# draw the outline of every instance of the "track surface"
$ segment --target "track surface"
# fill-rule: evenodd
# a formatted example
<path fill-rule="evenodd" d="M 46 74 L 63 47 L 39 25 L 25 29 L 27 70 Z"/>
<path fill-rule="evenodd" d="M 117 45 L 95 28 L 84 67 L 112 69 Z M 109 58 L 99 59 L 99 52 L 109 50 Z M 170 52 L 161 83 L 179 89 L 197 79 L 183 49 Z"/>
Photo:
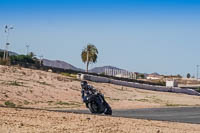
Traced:
<path fill-rule="evenodd" d="M 200 107 L 181 107 L 177 108 L 154 108 L 142 109 L 124 110 L 113 110 L 113 115 L 111 116 L 118 117 L 134 118 L 139 119 L 156 120 L 163 121 L 178 122 L 185 123 L 200 124 Z M 80 113 L 89 114 L 91 113 L 87 110 L 65 110 L 60 112 L 67 112 Z"/>
<path fill-rule="evenodd" d="M 113 110 L 113 114 L 112 117 L 119 117 L 132 118 L 139 119 L 154 120 L 165 121 L 176 122 L 185 123 L 200 124 L 200 107 L 176 107 L 172 108 L 152 108 L 140 109 L 122 110 Z M 91 114 L 87 109 L 85 110 L 58 110 L 50 109 L 52 110 L 46 109 L 35 108 L 25 107 L 13 107 L 15 108 L 22 109 L 41 110 L 59 112 L 77 113 L 80 114 Z M 11 107 L 1 106 L 0 104 L 0 107 L 5 108 L 9 108 Z"/>

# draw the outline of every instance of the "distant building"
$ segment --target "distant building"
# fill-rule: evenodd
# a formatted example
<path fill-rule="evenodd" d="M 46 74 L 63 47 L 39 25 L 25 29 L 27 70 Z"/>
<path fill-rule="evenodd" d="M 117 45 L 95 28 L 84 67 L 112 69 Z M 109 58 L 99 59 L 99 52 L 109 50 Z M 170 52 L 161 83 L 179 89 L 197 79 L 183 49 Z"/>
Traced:
<path fill-rule="evenodd" d="M 148 74 L 146 78 L 152 80 L 159 80 L 164 78 L 164 76 L 156 74 L 149 74 L 149 76 Z"/>
<path fill-rule="evenodd" d="M 167 75 L 169 76 L 164 76 L 165 79 L 179 79 L 183 77 L 179 75 Z"/>

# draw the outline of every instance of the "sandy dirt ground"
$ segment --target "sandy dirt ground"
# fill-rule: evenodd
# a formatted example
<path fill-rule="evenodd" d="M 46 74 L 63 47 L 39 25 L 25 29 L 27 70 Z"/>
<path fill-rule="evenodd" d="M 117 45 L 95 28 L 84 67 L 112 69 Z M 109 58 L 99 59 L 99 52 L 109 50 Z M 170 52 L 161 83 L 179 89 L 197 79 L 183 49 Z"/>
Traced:
<path fill-rule="evenodd" d="M 199 133 L 200 129 L 200 125 L 193 124 L 175 123 L 155 121 L 144 120 L 140 120 L 124 118 L 109 117 L 103 116 L 87 115 L 67 113 L 49 112 L 46 111 L 28 110 L 12 109 L 0 108 L 0 132 L 3 133 L 36 133 L 40 132 L 45 133 Z"/>
<path fill-rule="evenodd" d="M 80 81 L 75 79 L 75 78 L 58 74 L 36 70 L 27 69 L 18 67 L 9 67 L 0 65 L 0 105 L 5 105 L 5 103 L 9 101 L 17 106 L 28 107 L 34 107 L 52 109 L 66 108 L 81 109 L 85 108 L 84 104 L 82 103 Z M 200 106 L 200 97 L 196 96 L 192 96 L 183 94 L 168 93 L 164 92 L 158 92 L 138 89 L 120 86 L 109 84 L 98 83 L 88 82 L 92 85 L 98 90 L 102 92 L 106 99 L 113 109 L 124 109 L 143 108 L 158 107 L 181 106 Z"/>
<path fill-rule="evenodd" d="M 26 110 L 16 109 L 0 108 L 0 133 L 25 132 L 61 132 L 72 133 L 76 132 L 79 133 L 89 132 L 94 133 L 98 132 L 107 133 L 118 133 L 129 132 L 154 133 L 167 132 L 165 133 L 174 132 L 172 133 L 181 132 L 187 133 L 190 132 L 200 132 L 200 125 L 185 124 L 177 123 L 163 122 L 143 120 L 138 120 L 123 118 L 118 118 L 102 116 L 87 115 L 83 115 L 67 113 L 52 112 L 33 110 Z M 50 109 L 86 109 L 81 99 L 81 94 L 80 81 L 75 79 L 73 76 L 69 76 L 36 70 L 27 69 L 19 67 L 0 66 L 0 106 L 23 107 L 28 107 Z M 113 109 L 123 109 L 146 108 L 181 106 L 200 106 L 200 97 L 180 94 L 150 91 L 108 84 L 88 82 L 103 93 L 106 99 Z"/>

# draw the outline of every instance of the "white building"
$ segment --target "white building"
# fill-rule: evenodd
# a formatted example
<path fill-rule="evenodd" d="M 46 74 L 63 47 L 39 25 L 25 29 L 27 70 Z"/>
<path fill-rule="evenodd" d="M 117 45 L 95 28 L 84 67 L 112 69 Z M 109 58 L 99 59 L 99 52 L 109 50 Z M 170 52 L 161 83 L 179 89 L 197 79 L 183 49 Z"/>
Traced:
<path fill-rule="evenodd" d="M 178 83 L 174 80 L 170 80 L 166 81 L 166 87 L 178 87 Z"/>
<path fill-rule="evenodd" d="M 145 78 L 152 80 L 159 80 L 163 78 L 165 78 L 161 75 L 158 75 L 150 74 Z"/>

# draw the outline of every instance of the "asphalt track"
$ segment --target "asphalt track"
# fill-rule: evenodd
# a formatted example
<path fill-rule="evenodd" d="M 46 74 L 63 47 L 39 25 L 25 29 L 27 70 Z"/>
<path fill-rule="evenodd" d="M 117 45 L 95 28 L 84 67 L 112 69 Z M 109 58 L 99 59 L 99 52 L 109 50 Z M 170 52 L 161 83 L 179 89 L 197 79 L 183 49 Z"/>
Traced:
<path fill-rule="evenodd" d="M 176 122 L 185 123 L 200 124 L 200 107 L 176 107 L 173 108 L 154 108 L 140 109 L 122 110 L 113 110 L 113 117 L 119 117 L 132 118 L 139 119 L 154 120 L 165 121 Z M 63 110 L 58 112 L 67 112 L 89 114 L 91 113 L 87 110 Z"/>
<path fill-rule="evenodd" d="M 196 124 L 200 124 L 200 107 L 174 107 L 172 108 L 154 108 L 138 109 L 120 110 L 113 110 L 113 114 L 112 117 L 121 117 L 128 118 L 141 119 L 150 120 L 167 121 L 174 122 L 187 123 Z M 70 113 L 87 114 L 91 114 L 88 109 L 82 110 L 68 110 L 62 109 L 64 110 L 44 109 L 37 108 L 23 107 L 11 107 L 1 106 L 0 104 L 0 108 L 13 108 L 33 110 L 41 110 L 57 112 L 61 112 L 65 113 L 66 112 Z"/>

